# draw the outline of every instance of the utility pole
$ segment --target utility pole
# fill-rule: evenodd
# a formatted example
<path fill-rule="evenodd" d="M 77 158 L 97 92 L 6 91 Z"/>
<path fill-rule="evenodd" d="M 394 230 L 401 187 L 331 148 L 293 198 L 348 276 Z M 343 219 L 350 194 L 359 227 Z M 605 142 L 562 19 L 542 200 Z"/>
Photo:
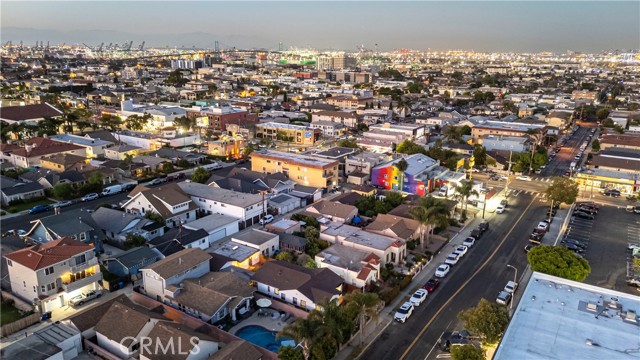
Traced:
<path fill-rule="evenodd" d="M 508 172 L 506 181 L 505 192 L 505 198 L 507 197 L 508 193 L 508 188 L 509 184 L 511 167 L 512 161 L 512 151 L 510 151 L 510 154 L 508 164 Z"/>

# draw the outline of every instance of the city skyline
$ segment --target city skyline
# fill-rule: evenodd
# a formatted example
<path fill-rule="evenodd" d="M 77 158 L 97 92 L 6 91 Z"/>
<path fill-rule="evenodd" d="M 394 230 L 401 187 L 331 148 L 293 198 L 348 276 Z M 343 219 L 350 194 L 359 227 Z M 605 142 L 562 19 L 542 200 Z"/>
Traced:
<path fill-rule="evenodd" d="M 223 47 L 278 49 L 278 45 L 324 49 L 356 50 L 360 45 L 370 49 L 377 47 L 382 51 L 406 48 L 421 50 L 472 50 L 484 52 L 564 52 L 568 50 L 583 52 L 636 49 L 640 48 L 640 3 L 634 2 L 405 2 L 155 2 L 10 2 L 2 2 L 2 43 L 24 41 L 27 46 L 36 41 L 56 43 L 83 43 L 94 44 L 102 42 L 146 41 L 148 46 L 176 46 L 213 48 L 215 40 Z"/>

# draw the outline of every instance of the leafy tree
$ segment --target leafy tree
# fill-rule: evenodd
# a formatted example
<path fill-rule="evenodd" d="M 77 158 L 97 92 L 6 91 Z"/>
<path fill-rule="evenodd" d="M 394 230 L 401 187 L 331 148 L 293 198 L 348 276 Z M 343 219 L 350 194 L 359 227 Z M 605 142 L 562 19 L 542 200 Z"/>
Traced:
<path fill-rule="evenodd" d="M 600 143 L 598 139 L 594 139 L 591 145 L 594 152 L 599 152 L 601 148 L 600 145 Z"/>
<path fill-rule="evenodd" d="M 392 209 L 402 204 L 404 200 L 403 194 L 397 191 L 390 191 L 385 194 L 385 198 L 382 201 L 388 204 Z"/>
<path fill-rule="evenodd" d="M 174 171 L 174 167 L 172 163 L 171 162 L 167 162 L 167 163 L 162 164 L 162 171 L 168 173 Z"/>
<path fill-rule="evenodd" d="M 118 129 L 119 129 L 122 124 L 122 120 L 120 117 L 107 114 L 103 114 L 101 118 L 100 119 L 100 123 L 102 127 L 106 128 L 112 132 Z"/>
<path fill-rule="evenodd" d="M 337 143 L 337 146 L 351 148 L 358 148 L 358 146 L 355 140 L 345 139 L 341 140 Z"/>
<path fill-rule="evenodd" d="M 357 127 L 359 131 L 364 132 L 369 131 L 369 128 L 367 124 L 363 123 L 359 123 Z"/>
<path fill-rule="evenodd" d="M 607 119 L 610 113 L 610 110 L 605 108 L 603 108 L 596 111 L 596 118 L 600 121 Z"/>
<path fill-rule="evenodd" d="M 204 183 L 208 180 L 210 176 L 209 172 L 205 169 L 201 167 L 197 167 L 199 168 L 196 168 L 191 178 L 192 181 L 198 183 Z"/>
<path fill-rule="evenodd" d="M 53 196 L 58 199 L 68 199 L 72 198 L 74 194 L 74 190 L 71 184 L 67 183 L 58 183 L 52 190 Z"/>
<path fill-rule="evenodd" d="M 352 292 L 346 296 L 346 306 L 350 306 L 358 309 L 358 314 L 360 330 L 360 346 L 363 347 L 364 337 L 364 327 L 366 323 L 366 317 L 374 318 L 378 317 L 377 308 L 380 302 L 380 299 L 377 294 L 364 292 Z"/>
<path fill-rule="evenodd" d="M 463 311 L 458 314 L 458 318 L 464 323 L 464 327 L 469 330 L 472 334 L 478 336 L 482 339 L 483 343 L 490 344 L 496 343 L 500 338 L 504 332 L 509 322 L 509 316 L 506 307 L 490 302 L 483 298 L 481 298 L 477 306 Z"/>
<path fill-rule="evenodd" d="M 127 117 L 127 118 L 124 122 L 124 124 L 127 128 L 128 129 L 136 131 L 139 131 L 144 129 L 151 117 L 150 115 L 146 114 L 142 116 L 134 114 Z"/>
<path fill-rule="evenodd" d="M 145 245 L 147 241 L 142 235 L 136 234 L 128 234 L 123 244 L 124 248 L 127 250 L 136 247 L 144 246 Z"/>
<path fill-rule="evenodd" d="M 402 159 L 395 163 L 394 166 L 398 171 L 400 176 L 399 177 L 398 191 L 403 191 L 403 183 L 404 173 L 407 169 L 409 165 L 406 160 L 403 157 Z"/>
<path fill-rule="evenodd" d="M 476 167 L 481 166 L 483 166 L 487 164 L 487 157 L 486 148 L 480 144 L 476 144 L 474 147 L 473 155 L 474 159 L 474 162 Z"/>
<path fill-rule="evenodd" d="M 187 83 L 189 80 L 184 78 L 183 74 L 181 69 L 176 69 L 170 73 L 165 82 L 168 85 L 179 87 Z"/>
<path fill-rule="evenodd" d="M 427 239 L 426 243 L 429 243 L 429 235 L 433 232 L 436 227 L 440 227 L 447 228 L 449 223 L 450 213 L 446 202 L 440 199 L 433 198 L 433 197 L 429 195 L 426 197 L 418 199 L 418 204 L 410 209 L 409 212 L 410 216 L 421 224 L 420 233 L 420 241 L 423 247 L 425 243 L 424 238 L 426 228 Z"/>
<path fill-rule="evenodd" d="M 103 176 L 102 174 L 98 172 L 94 172 L 89 176 L 88 181 L 89 184 L 98 185 L 102 185 L 103 183 Z"/>
<path fill-rule="evenodd" d="M 550 246 L 542 245 L 532 248 L 527 255 L 528 260 L 532 270 L 580 282 L 584 281 L 590 273 L 591 269 L 587 260 L 578 256 L 570 250 L 561 246 Z"/>
<path fill-rule="evenodd" d="M 453 346 L 451 349 L 451 360 L 485 360 L 485 351 L 481 348 L 475 346 L 473 345 L 468 344 L 460 346 Z"/>
<path fill-rule="evenodd" d="M 283 251 L 279 253 L 275 256 L 276 261 L 277 260 L 284 261 L 292 263 L 293 261 L 294 263 L 294 256 L 291 252 L 287 251 Z"/>
<path fill-rule="evenodd" d="M 187 132 L 196 128 L 197 122 L 195 118 L 191 118 L 186 116 L 176 118 L 173 122 L 173 125 L 178 128 L 183 129 L 183 131 Z"/>
<path fill-rule="evenodd" d="M 424 86 L 420 83 L 412 82 L 413 83 L 409 83 L 409 84 L 406 88 L 406 90 L 410 93 L 420 93 L 422 90 Z"/>
<path fill-rule="evenodd" d="M 144 216 L 148 219 L 160 224 L 164 225 L 166 224 L 166 220 L 158 213 L 154 211 L 150 210 L 148 210 L 145 214 Z"/>
<path fill-rule="evenodd" d="M 281 346 L 278 351 L 278 359 L 283 360 L 302 360 L 304 359 L 304 355 L 302 349 L 298 347 L 285 346 Z"/>
<path fill-rule="evenodd" d="M 396 146 L 396 152 L 410 155 L 418 153 L 427 154 L 427 150 L 422 146 L 413 142 L 410 140 L 406 140 Z"/>
<path fill-rule="evenodd" d="M 444 128 L 442 132 L 442 133 L 446 141 L 453 142 L 460 142 L 462 139 L 462 133 L 461 128 L 449 125 L 445 127 Z"/>
<path fill-rule="evenodd" d="M 579 191 L 579 187 L 578 183 L 571 179 L 566 177 L 554 177 L 551 184 L 545 192 L 548 198 L 555 203 L 560 203 L 571 204 L 575 202 L 577 198 Z"/>
<path fill-rule="evenodd" d="M 299 265 L 308 268 L 316 268 L 316 265 L 314 259 L 309 255 L 305 253 L 297 257 L 296 262 Z"/>

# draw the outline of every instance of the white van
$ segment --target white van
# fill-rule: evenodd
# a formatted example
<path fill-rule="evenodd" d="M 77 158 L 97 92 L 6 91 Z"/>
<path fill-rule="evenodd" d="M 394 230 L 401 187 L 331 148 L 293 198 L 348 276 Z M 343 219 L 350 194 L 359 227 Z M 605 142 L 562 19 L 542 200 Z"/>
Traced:
<path fill-rule="evenodd" d="M 112 186 L 107 187 L 102 191 L 101 195 L 104 196 L 114 195 L 119 193 L 122 192 L 122 185 L 114 185 Z"/>
<path fill-rule="evenodd" d="M 438 195 L 441 196 L 446 197 L 447 195 L 447 190 L 448 190 L 446 186 L 442 186 L 439 191 Z"/>

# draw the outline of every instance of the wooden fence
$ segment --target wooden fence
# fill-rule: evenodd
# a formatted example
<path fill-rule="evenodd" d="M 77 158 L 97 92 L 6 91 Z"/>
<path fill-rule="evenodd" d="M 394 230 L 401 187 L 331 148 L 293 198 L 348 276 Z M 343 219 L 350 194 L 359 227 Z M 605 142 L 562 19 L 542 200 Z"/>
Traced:
<path fill-rule="evenodd" d="M 7 324 L 3 324 L 0 328 L 0 336 L 3 337 L 10 335 L 28 327 L 34 324 L 39 322 L 41 318 L 41 313 L 34 313 L 18 320 Z"/>

